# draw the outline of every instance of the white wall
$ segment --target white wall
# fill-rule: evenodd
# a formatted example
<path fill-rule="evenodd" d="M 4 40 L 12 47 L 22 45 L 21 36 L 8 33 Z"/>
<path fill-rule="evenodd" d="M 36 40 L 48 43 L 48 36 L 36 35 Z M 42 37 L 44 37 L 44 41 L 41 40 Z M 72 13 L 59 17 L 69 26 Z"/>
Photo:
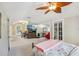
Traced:
<path fill-rule="evenodd" d="M 79 45 L 79 16 L 72 16 L 74 17 L 69 17 L 64 19 L 64 40 L 67 42 L 73 43 L 74 44 Z"/>
<path fill-rule="evenodd" d="M 4 56 L 8 55 L 8 31 L 7 24 L 8 26 L 7 21 L 7 17 L 1 4 L 0 5 L 0 12 L 2 13 L 1 24 L 1 36 L 2 36 L 0 40 L 0 57 L 1 55 Z"/>

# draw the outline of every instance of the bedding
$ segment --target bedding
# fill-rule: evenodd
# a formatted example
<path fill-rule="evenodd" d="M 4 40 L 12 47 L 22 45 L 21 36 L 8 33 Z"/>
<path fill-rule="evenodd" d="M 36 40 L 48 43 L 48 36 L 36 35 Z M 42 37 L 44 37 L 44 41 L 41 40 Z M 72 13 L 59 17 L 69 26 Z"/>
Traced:
<path fill-rule="evenodd" d="M 75 45 L 64 42 L 61 42 L 60 44 L 55 47 L 50 49 L 51 50 L 46 51 L 46 55 L 49 56 L 68 56 L 72 50 L 76 48 L 76 46 Z"/>
<path fill-rule="evenodd" d="M 73 50 L 70 54 L 70 56 L 79 56 L 79 46 Z"/>
<path fill-rule="evenodd" d="M 52 46 L 53 46 L 59 42 L 59 40 L 49 40 L 36 44 L 33 45 L 38 49 L 36 50 L 42 50 L 40 51 L 44 52 L 50 48 Z"/>
<path fill-rule="evenodd" d="M 36 55 L 51 56 L 70 56 L 72 54 L 72 55 L 76 54 L 76 52 L 74 52 L 75 49 L 77 52 L 76 48 L 77 46 L 72 44 L 61 41 L 57 42 L 56 44 L 52 45 L 51 44 L 51 43 L 46 44 L 48 45 L 42 46 L 43 45 L 44 45 L 42 42 L 41 47 L 42 45 L 41 49 L 45 50 L 43 51 L 42 51 L 36 47 L 37 49 L 36 48 L 37 52 L 36 51 L 37 54 Z M 38 46 L 40 49 L 39 43 Z M 71 53 L 73 51 L 73 54 Z M 47 46 L 46 48 L 44 47 Z M 54 40 L 54 42 L 55 42 L 55 41 Z M 53 43 L 53 42 L 52 41 L 52 43 Z M 49 45 L 50 45 L 50 46 L 49 47 Z"/>
<path fill-rule="evenodd" d="M 44 55 L 45 52 L 50 49 L 51 46 L 53 46 L 59 42 L 61 41 L 58 40 L 49 40 L 36 44 L 34 44 L 34 47 L 32 51 L 33 51 L 34 55 L 40 55 Z M 42 54 L 40 54 L 40 53 L 41 53 Z"/>

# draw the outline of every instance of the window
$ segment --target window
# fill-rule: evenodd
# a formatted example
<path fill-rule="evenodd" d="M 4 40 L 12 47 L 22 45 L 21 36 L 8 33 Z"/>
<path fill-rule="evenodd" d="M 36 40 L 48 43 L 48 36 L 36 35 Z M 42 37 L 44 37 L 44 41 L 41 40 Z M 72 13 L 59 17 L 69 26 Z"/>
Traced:
<path fill-rule="evenodd" d="M 58 28 L 57 27 L 57 23 L 55 23 L 54 26 L 54 39 L 57 39 L 57 32 Z"/>
<path fill-rule="evenodd" d="M 59 28 L 59 34 L 58 32 L 59 36 L 59 40 L 62 40 L 62 22 L 59 22 L 59 26 L 58 30 Z"/>
<path fill-rule="evenodd" d="M 61 21 L 57 21 L 59 22 L 55 22 L 54 25 L 54 39 L 64 40 L 63 39 L 63 25 L 62 27 L 63 23 L 62 25 L 63 22 Z"/>

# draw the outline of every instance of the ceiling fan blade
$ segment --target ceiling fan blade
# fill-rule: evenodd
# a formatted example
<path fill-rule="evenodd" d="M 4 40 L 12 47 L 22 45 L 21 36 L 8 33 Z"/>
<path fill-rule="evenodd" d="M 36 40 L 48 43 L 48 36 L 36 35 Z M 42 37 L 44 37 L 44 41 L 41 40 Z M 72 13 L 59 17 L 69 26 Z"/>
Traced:
<path fill-rule="evenodd" d="M 73 2 L 52 2 L 51 4 L 58 7 L 62 7 L 70 4 Z"/>
<path fill-rule="evenodd" d="M 48 9 L 48 6 L 45 6 L 41 7 L 35 9 L 38 10 Z"/>
<path fill-rule="evenodd" d="M 73 2 L 59 2 L 58 1 L 57 6 L 61 7 L 71 4 Z"/>
<path fill-rule="evenodd" d="M 56 10 L 55 8 L 54 12 L 59 13 L 61 13 L 61 7 L 56 7 Z"/>
<path fill-rule="evenodd" d="M 46 10 L 45 14 L 46 14 L 50 11 L 52 10 L 49 9 L 47 10 Z"/>

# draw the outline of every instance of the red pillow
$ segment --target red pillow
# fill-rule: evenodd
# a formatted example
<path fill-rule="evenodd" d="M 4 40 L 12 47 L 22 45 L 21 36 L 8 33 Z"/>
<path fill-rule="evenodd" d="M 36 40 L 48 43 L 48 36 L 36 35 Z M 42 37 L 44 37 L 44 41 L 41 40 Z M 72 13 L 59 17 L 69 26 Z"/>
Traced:
<path fill-rule="evenodd" d="M 48 39 L 50 39 L 50 32 L 46 33 L 44 37 Z"/>

